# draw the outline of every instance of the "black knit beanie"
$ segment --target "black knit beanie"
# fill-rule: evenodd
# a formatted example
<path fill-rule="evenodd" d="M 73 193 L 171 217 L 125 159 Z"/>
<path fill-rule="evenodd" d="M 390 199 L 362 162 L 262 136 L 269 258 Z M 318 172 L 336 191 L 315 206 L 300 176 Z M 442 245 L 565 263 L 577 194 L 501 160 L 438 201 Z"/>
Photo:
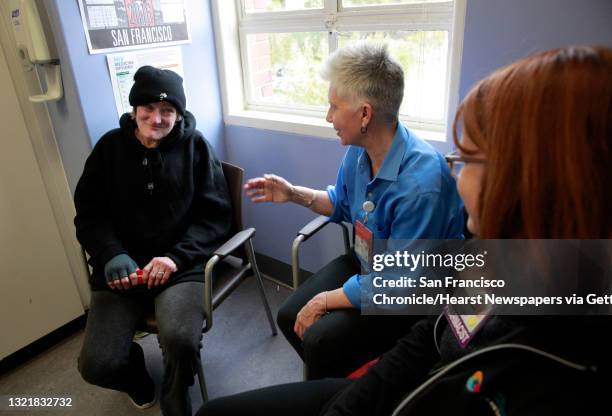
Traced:
<path fill-rule="evenodd" d="M 130 91 L 129 98 L 129 103 L 134 107 L 155 102 L 165 101 L 171 103 L 182 116 L 185 113 L 186 99 L 182 84 L 183 80 L 178 74 L 170 70 L 164 70 L 149 66 L 141 66 L 134 75 L 134 83 Z"/>

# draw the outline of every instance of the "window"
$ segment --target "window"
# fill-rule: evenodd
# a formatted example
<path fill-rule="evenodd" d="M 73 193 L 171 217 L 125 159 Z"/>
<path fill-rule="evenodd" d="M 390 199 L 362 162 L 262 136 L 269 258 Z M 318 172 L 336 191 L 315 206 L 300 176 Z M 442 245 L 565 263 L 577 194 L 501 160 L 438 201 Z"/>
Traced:
<path fill-rule="evenodd" d="M 319 78 L 319 69 L 330 53 L 340 47 L 363 40 L 386 43 L 390 54 L 403 65 L 405 73 L 404 101 L 400 110 L 401 121 L 420 132 L 424 138 L 444 141 L 449 123 L 448 115 L 453 113 L 457 100 L 459 60 L 466 0 L 215 0 L 213 4 L 215 15 L 215 26 L 223 94 L 224 116 L 227 123 L 302 133 L 327 137 L 335 137 L 333 130 L 324 121 L 327 105 L 327 83 Z M 257 119 L 267 121 L 258 124 Z"/>

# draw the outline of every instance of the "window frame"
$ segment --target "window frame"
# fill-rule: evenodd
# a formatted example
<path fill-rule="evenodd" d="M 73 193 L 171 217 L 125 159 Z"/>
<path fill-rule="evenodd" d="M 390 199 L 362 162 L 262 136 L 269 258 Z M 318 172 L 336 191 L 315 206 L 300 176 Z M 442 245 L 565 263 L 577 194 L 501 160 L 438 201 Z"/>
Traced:
<path fill-rule="evenodd" d="M 248 71 L 247 48 L 240 48 L 240 44 L 246 44 L 246 35 L 254 33 L 273 33 L 326 31 L 334 34 L 328 38 L 329 51 L 337 47 L 338 37 L 335 33 L 363 30 L 406 30 L 407 21 L 412 30 L 447 30 L 449 44 L 446 83 L 447 98 L 444 111 L 445 128 L 436 123 L 429 123 L 425 120 L 415 125 L 402 117 L 401 121 L 417 132 L 420 137 L 431 141 L 440 151 L 449 151 L 452 145 L 449 135 L 452 124 L 452 116 L 458 103 L 460 71 L 466 4 L 467 0 L 456 0 L 452 3 L 434 3 L 348 7 L 343 7 L 341 1 L 325 0 L 323 9 L 248 13 L 242 13 L 241 0 L 212 0 L 213 18 L 217 58 L 222 97 L 223 117 L 226 124 L 292 133 L 337 140 L 336 131 L 325 120 L 325 111 L 315 110 L 306 106 L 289 110 L 285 106 L 248 102 L 250 95 L 246 80 L 249 75 Z"/>

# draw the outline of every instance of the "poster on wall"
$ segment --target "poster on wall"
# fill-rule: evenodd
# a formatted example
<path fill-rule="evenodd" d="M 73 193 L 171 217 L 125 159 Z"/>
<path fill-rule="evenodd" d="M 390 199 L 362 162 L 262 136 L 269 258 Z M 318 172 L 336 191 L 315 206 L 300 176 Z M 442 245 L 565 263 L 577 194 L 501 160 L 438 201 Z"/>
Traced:
<path fill-rule="evenodd" d="M 123 50 L 129 50 L 189 43 L 190 35 L 185 0 L 78 0 L 81 15 L 90 54 L 105 53 Z"/>
<path fill-rule="evenodd" d="M 133 83 L 133 78 L 135 73 L 141 66 L 148 65 L 163 69 L 168 69 L 177 73 L 184 78 L 182 55 L 180 47 L 170 47 L 168 48 L 160 48 L 112 54 L 107 55 L 107 59 L 117 111 L 119 116 L 127 112 L 132 112 L 132 107 L 129 103 L 129 93 Z M 185 81 L 183 85 L 185 88 Z"/>

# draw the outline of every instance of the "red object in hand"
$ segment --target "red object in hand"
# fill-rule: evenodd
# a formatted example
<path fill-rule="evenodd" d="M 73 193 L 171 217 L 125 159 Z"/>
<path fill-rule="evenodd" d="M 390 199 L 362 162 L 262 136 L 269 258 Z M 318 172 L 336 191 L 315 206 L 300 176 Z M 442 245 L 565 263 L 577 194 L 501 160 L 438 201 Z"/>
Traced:
<path fill-rule="evenodd" d="M 139 284 L 143 284 L 145 283 L 143 279 L 142 280 L 143 270 L 141 269 L 137 269 L 136 273 L 137 275 L 137 283 Z"/>

